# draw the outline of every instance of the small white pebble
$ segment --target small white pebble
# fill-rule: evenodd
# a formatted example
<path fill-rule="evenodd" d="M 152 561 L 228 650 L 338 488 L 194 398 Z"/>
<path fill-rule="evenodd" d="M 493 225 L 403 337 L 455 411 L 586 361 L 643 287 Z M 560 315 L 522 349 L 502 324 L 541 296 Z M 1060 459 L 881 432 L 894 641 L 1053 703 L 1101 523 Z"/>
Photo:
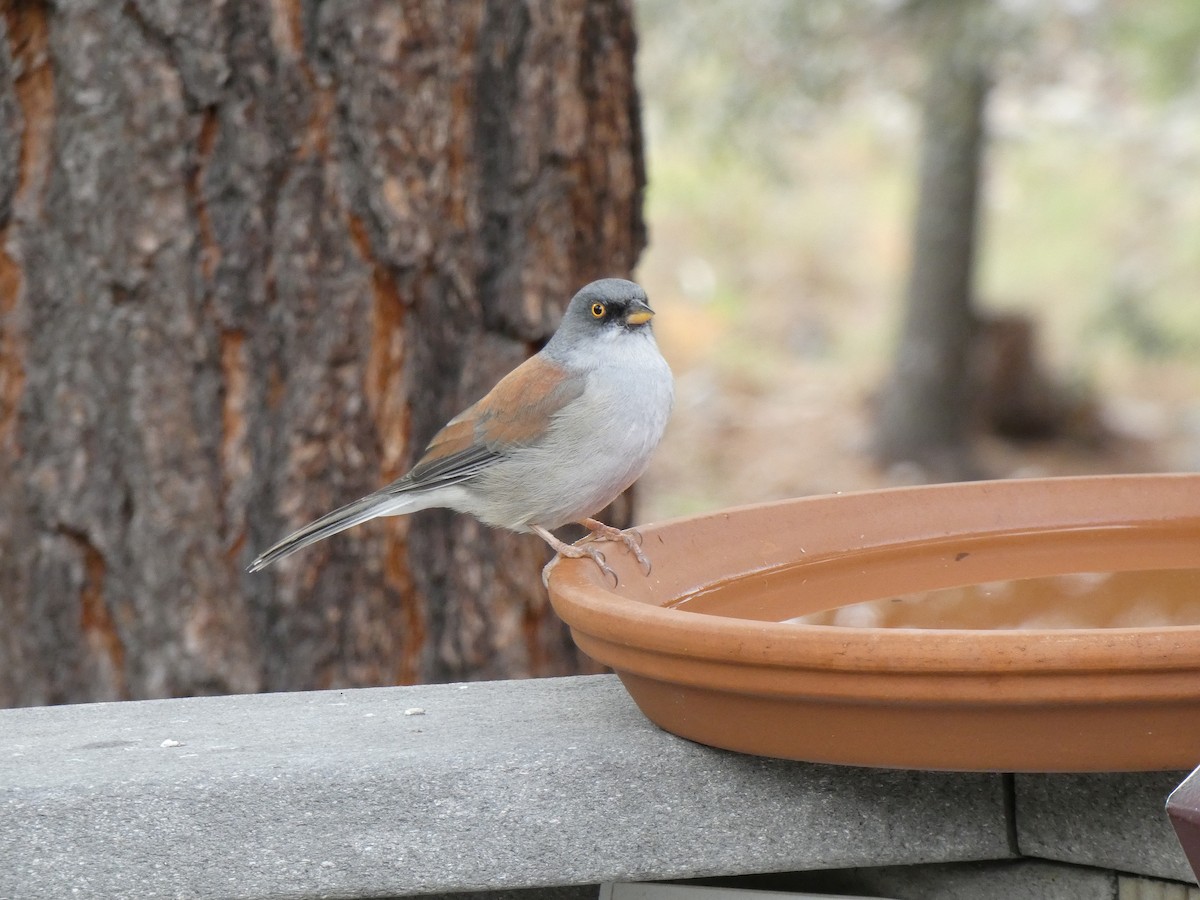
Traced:
<path fill-rule="evenodd" d="M 377 714 L 370 712 L 364 714 L 364 717 L 373 717 Z"/>
<path fill-rule="evenodd" d="M 170 739 L 165 739 L 160 745 L 160 747 L 165 748 L 172 748 L 182 746 L 182 743 L 178 741 Z"/>
<path fill-rule="evenodd" d="M 425 709 L 418 707 L 412 707 L 404 710 L 404 715 L 409 716 L 425 715 Z"/>

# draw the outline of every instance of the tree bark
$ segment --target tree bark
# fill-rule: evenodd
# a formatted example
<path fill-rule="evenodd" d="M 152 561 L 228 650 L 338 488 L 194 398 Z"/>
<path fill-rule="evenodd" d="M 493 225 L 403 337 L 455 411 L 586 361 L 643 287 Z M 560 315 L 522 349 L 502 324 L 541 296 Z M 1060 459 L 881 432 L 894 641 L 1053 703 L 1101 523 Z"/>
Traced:
<path fill-rule="evenodd" d="M 984 143 L 984 114 L 989 78 L 983 61 L 980 4 L 961 0 L 928 0 L 917 13 L 925 20 L 929 61 L 923 108 L 919 182 L 911 267 L 906 290 L 903 323 L 892 371 L 881 395 L 877 426 L 876 453 L 883 464 L 910 462 L 918 464 L 933 478 L 959 479 L 976 474 L 969 441 L 970 406 L 969 351 L 974 325 L 973 277 L 977 237 L 979 182 Z"/>
<path fill-rule="evenodd" d="M 287 531 L 404 473 L 437 428 L 542 344 L 574 290 L 594 277 L 628 274 L 643 246 L 641 137 L 633 72 L 634 38 L 629 0 L 345 0 L 225 3 L 220 0 L 10 0 L 0 25 L 0 616 L 0 704 L 11 705 L 564 673 L 588 667 L 549 608 L 538 575 L 548 553 L 538 538 L 493 531 L 464 516 L 438 511 L 367 523 L 252 577 L 243 571 L 249 559 Z"/>

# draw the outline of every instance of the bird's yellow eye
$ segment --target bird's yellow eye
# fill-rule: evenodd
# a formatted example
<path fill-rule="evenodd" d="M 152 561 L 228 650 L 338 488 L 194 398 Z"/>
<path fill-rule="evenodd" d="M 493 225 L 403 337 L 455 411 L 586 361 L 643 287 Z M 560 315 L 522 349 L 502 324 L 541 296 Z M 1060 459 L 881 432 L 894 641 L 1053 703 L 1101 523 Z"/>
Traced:
<path fill-rule="evenodd" d="M 590 311 L 593 317 L 597 319 L 603 318 L 605 315 L 607 310 L 605 305 L 601 303 L 594 303 L 591 307 Z"/>

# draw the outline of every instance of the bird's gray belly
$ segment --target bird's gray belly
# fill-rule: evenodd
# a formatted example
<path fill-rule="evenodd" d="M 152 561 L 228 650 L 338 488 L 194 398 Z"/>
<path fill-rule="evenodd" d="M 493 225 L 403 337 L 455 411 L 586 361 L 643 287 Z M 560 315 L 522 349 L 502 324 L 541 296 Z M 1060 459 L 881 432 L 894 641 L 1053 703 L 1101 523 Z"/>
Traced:
<path fill-rule="evenodd" d="M 547 439 L 537 446 L 521 448 L 477 477 L 472 487 L 478 506 L 469 511 L 488 524 L 525 532 L 530 524 L 552 529 L 599 512 L 643 473 L 661 437 L 671 408 L 670 380 L 659 389 L 635 388 L 593 392 L 588 406 L 569 410 L 569 414 L 555 418 Z"/>

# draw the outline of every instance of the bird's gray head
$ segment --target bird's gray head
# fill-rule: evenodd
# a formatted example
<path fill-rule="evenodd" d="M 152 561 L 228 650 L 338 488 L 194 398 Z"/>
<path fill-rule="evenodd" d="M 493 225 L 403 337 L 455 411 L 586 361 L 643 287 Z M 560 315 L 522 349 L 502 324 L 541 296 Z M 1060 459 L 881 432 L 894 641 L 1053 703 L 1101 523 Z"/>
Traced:
<path fill-rule="evenodd" d="M 592 282 L 581 289 L 570 301 L 558 330 L 548 345 L 548 349 L 574 344 L 585 336 L 591 335 L 615 338 L 623 334 L 642 332 L 649 334 L 649 324 L 654 313 L 648 304 L 647 295 L 641 286 L 623 279 L 609 278 Z"/>

